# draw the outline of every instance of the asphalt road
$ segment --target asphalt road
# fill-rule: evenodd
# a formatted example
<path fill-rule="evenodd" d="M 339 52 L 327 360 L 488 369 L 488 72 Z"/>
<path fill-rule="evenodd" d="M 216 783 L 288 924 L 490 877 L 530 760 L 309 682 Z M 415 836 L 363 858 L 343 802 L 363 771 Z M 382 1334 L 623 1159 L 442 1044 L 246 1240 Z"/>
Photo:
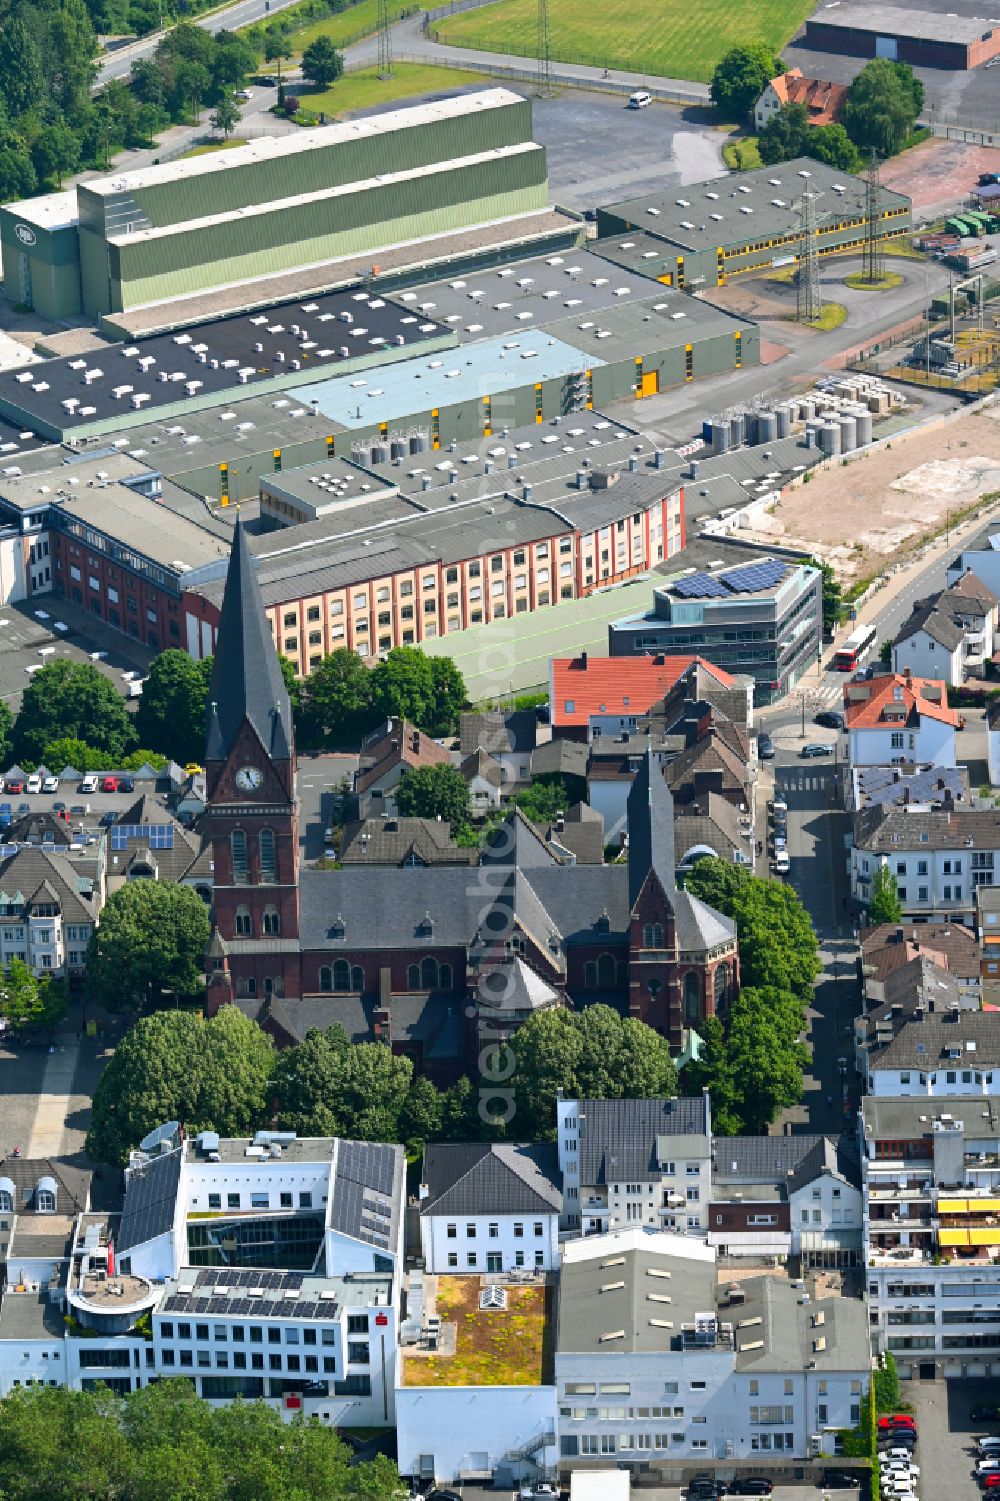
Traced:
<path fill-rule="evenodd" d="M 295 0 L 237 0 L 236 4 L 195 19 L 195 24 L 213 33 L 222 29 L 235 30 L 272 15 L 292 4 Z M 98 72 L 94 87 L 99 88 L 110 80 L 127 76 L 134 61 L 152 54 L 163 34 L 158 32 L 107 55 Z"/>

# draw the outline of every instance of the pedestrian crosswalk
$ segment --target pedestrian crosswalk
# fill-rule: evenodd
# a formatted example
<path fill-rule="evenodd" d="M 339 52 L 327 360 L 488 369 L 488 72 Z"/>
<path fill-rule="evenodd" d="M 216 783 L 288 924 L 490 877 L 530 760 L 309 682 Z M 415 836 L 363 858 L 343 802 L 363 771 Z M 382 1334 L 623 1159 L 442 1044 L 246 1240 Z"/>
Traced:
<path fill-rule="evenodd" d="M 804 766 L 800 769 L 796 767 L 782 768 L 775 779 L 775 791 L 779 793 L 832 792 L 837 784 L 835 773 L 832 767 L 826 770 L 810 770 Z"/>

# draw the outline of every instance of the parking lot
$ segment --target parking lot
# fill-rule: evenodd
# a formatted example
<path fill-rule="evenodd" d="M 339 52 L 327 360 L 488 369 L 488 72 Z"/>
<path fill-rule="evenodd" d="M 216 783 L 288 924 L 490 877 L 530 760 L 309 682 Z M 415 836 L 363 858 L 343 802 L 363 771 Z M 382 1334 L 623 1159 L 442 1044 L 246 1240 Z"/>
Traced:
<path fill-rule="evenodd" d="M 107 626 L 77 606 L 53 596 L 42 596 L 31 601 L 0 607 L 0 696 L 16 713 L 31 674 L 26 669 L 60 659 L 94 663 L 124 692 L 123 671 L 145 673 L 154 653 L 140 643 Z"/>
<path fill-rule="evenodd" d="M 911 1381 L 900 1384 L 904 1399 L 912 1406 L 919 1433 L 917 1460 L 921 1470 L 919 1492 L 922 1501 L 981 1501 L 981 1492 L 973 1476 L 975 1457 L 972 1439 L 974 1434 L 1000 1431 L 1000 1424 L 973 1424 L 969 1412 L 976 1403 L 997 1402 L 997 1384 L 994 1380 Z"/>
<path fill-rule="evenodd" d="M 633 1492 L 641 1497 L 641 1501 L 681 1501 L 681 1489 L 677 1486 L 662 1486 L 648 1483 L 646 1478 L 640 1474 L 633 1479 Z M 517 1492 L 476 1485 L 448 1486 L 462 1496 L 462 1501 L 516 1501 Z M 816 1486 L 799 1484 L 783 1485 L 779 1483 L 775 1485 L 772 1501 L 815 1501 L 823 1494 Z M 859 1495 L 855 1489 L 829 1493 L 834 1497 L 849 1501 Z M 762 1466 L 760 1473 L 767 1474 L 766 1466 Z M 564 1494 L 568 1495 L 568 1487 L 564 1487 Z"/>

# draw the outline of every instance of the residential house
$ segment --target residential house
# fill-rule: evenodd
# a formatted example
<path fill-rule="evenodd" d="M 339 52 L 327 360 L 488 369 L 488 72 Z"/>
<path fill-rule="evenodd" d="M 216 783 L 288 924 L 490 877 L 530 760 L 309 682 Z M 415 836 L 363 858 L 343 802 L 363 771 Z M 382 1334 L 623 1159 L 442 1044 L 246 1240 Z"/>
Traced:
<path fill-rule="evenodd" d="M 948 1009 L 928 1011 L 919 1002 L 910 1018 L 899 1017 L 900 1025 L 893 1027 L 885 1041 L 877 1033 L 867 1050 L 866 1090 L 872 1097 L 969 1097 L 975 1094 L 1000 1095 L 1000 1015 L 993 1012 L 977 1012 L 962 1008 L 955 998 L 946 973 L 941 972 L 933 982 L 943 1002 L 952 1001 Z"/>
<path fill-rule="evenodd" d="M 539 778 L 559 778 L 565 783 L 573 801 L 586 796 L 588 760 L 588 747 L 582 742 L 558 736 L 537 745 L 532 755 L 530 773 L 532 781 Z"/>
<path fill-rule="evenodd" d="M 747 868 L 753 867 L 753 826 L 748 809 L 739 810 L 720 791 L 704 790 L 698 797 L 679 806 L 675 818 L 675 824 L 679 871 L 686 871 L 701 858 L 711 855 Z"/>
<path fill-rule="evenodd" d="M 767 1275 L 719 1285 L 715 1250 L 702 1242 L 633 1227 L 564 1246 L 555 1364 L 559 1406 L 560 1462 L 565 1469 L 597 1467 L 610 1461 L 641 1471 L 677 1463 L 753 1460 L 836 1451 L 841 1432 L 857 1423 L 871 1368 L 866 1311 L 861 1300 L 839 1297 L 804 1298 L 787 1280 Z"/>
<path fill-rule="evenodd" d="M 462 713 L 460 717 L 460 754 L 463 760 L 479 749 L 484 751 L 498 763 L 501 769 L 501 786 L 506 791 L 517 791 L 517 784 L 526 784 L 530 775 L 531 757 L 536 745 L 538 722 L 534 709 L 520 710 L 493 710 Z"/>
<path fill-rule="evenodd" d="M 859 974 L 866 1008 L 886 1003 L 888 978 L 895 971 L 923 955 L 948 973 L 957 984 L 960 1004 L 977 1009 L 980 1001 L 980 957 L 975 934 L 961 923 L 928 924 L 924 923 L 881 924 L 863 931 L 860 938 Z M 988 892 L 990 888 L 977 887 L 977 900 L 979 892 Z"/>
<path fill-rule="evenodd" d="M 208 848 L 199 833 L 188 828 L 149 793 L 142 793 L 113 823 L 107 833 L 107 881 L 109 894 L 128 881 L 138 879 L 167 880 L 192 885 L 208 904 L 211 900 L 212 874 Z"/>
<path fill-rule="evenodd" d="M 588 1237 L 631 1225 L 704 1236 L 708 1228 L 708 1208 L 711 1197 L 712 1138 L 710 1104 L 707 1092 L 695 1099 L 617 1100 L 557 1100 L 557 1140 L 563 1187 L 563 1228 Z"/>
<path fill-rule="evenodd" d="M 939 1099 L 866 1096 L 861 1104 L 864 1235 L 867 1299 L 875 1350 L 893 1353 L 901 1378 L 982 1377 L 998 1371 L 996 1329 L 1000 1323 L 1000 1286 L 995 1269 L 1000 1247 L 1000 1221 L 994 1211 L 1000 1189 L 1000 1110 L 995 1095 L 980 1093 Z"/>
<path fill-rule="evenodd" d="M 903 803 L 931 805 L 942 801 L 947 791 L 955 803 L 970 803 L 972 798 L 967 767 L 920 767 L 906 762 L 890 766 L 852 765 L 845 783 L 845 804 L 848 812 L 855 812 L 864 807 L 894 805 Z"/>
<path fill-rule="evenodd" d="M 948 707 L 946 687 L 944 680 L 919 677 L 905 671 L 867 680 L 853 680 L 844 686 L 845 715 L 851 765 L 886 765 L 906 761 L 928 766 L 954 767 L 956 763 L 955 733 L 962 723 L 960 715 Z"/>
<path fill-rule="evenodd" d="M 970 572 L 993 593 L 1000 597 L 1000 533 L 994 533 L 988 537 L 988 546 L 984 548 L 964 550 L 948 565 L 946 578 L 949 587 L 957 583 L 966 573 Z"/>
<path fill-rule="evenodd" d="M 500 763 L 485 750 L 478 748 L 460 760 L 459 767 L 468 789 L 471 808 L 474 816 L 485 817 L 492 811 L 500 807 L 503 772 Z"/>
<path fill-rule="evenodd" d="M 433 1143 L 425 1147 L 419 1192 L 421 1253 L 427 1273 L 443 1275 L 484 1271 L 488 1274 L 525 1270 L 557 1272 L 559 1261 L 559 1223 L 563 1198 L 555 1144 L 473 1143 Z"/>
<path fill-rule="evenodd" d="M 854 1021 L 854 1066 L 866 1089 L 871 1090 L 870 1063 L 913 1020 L 935 1013 L 948 1014 L 954 1007 L 978 1011 L 978 995 L 969 997 L 942 961 L 944 957 L 929 947 L 913 953 L 913 957 L 891 969 L 880 981 L 872 981 L 870 990 L 879 992 L 876 1000 L 866 992 L 866 1011 Z M 898 947 L 913 950 L 913 944 Z"/>
<path fill-rule="evenodd" d="M 848 85 L 804 77 L 799 68 L 793 68 L 769 81 L 754 107 L 754 122 L 758 131 L 764 129 L 783 107 L 791 104 L 804 105 L 809 125 L 826 125 L 836 122 L 847 96 Z"/>
<path fill-rule="evenodd" d="M 406 868 L 422 868 L 438 865 L 467 865 L 476 863 L 479 854 L 476 849 L 459 846 L 452 840 L 450 824 L 438 819 L 374 817 L 361 821 L 351 821 L 344 826 L 339 857 L 341 865 L 392 866 Z"/>
<path fill-rule="evenodd" d="M 669 655 L 658 653 L 625 658 L 595 655 L 584 651 L 577 657 L 550 660 L 549 710 L 553 736 L 588 742 L 598 735 L 616 737 L 627 733 L 681 682 L 700 697 L 721 688 L 736 689 L 745 703 L 753 691 L 704 659 L 687 654 Z"/>
<path fill-rule="evenodd" d="M 896 675 L 908 670 L 916 677 L 942 678 L 948 686 L 959 687 L 970 677 L 982 677 L 994 651 L 994 634 L 998 597 L 971 572 L 967 571 L 949 588 L 936 595 L 915 603 L 910 617 L 903 623 L 893 643 L 892 666 Z"/>
<path fill-rule="evenodd" d="M 103 871 L 100 853 L 76 862 L 67 851 L 53 847 L 24 846 L 0 862 L 0 967 L 6 969 L 14 958 L 24 961 L 37 977 L 49 976 L 77 981 L 83 976 L 87 945 L 99 919 L 104 894 Z"/>
<path fill-rule="evenodd" d="M 851 1266 L 860 1264 L 862 1213 L 857 1145 L 849 1138 L 804 1133 L 774 1136 L 715 1137 L 713 1143 L 712 1183 L 708 1217 L 708 1243 L 721 1254 L 760 1261 L 767 1257 L 793 1258 L 800 1267 Z"/>
<path fill-rule="evenodd" d="M 549 846 L 568 861 L 585 864 L 602 864 L 604 857 L 604 822 L 600 813 L 584 801 L 573 804 L 564 814 L 559 814 L 553 822 L 538 827 Z"/>
<path fill-rule="evenodd" d="M 946 791 L 942 804 L 929 807 L 909 805 L 866 809 L 855 816 L 852 848 L 849 855 L 853 898 L 864 906 L 870 902 L 876 872 L 881 865 L 887 865 L 893 874 L 905 916 L 935 922 L 974 922 L 975 887 L 994 883 L 994 870 L 1000 870 L 1000 810 L 993 807 L 957 808 Z M 929 932 L 928 943 L 935 939 Z"/>
<path fill-rule="evenodd" d="M 420 767 L 452 763 L 449 753 L 432 738 L 404 719 L 390 718 L 362 740 L 358 768 L 354 780 L 354 792 L 357 803 L 357 815 L 361 820 L 383 814 L 395 816 L 398 812 L 393 791 L 407 771 Z"/>

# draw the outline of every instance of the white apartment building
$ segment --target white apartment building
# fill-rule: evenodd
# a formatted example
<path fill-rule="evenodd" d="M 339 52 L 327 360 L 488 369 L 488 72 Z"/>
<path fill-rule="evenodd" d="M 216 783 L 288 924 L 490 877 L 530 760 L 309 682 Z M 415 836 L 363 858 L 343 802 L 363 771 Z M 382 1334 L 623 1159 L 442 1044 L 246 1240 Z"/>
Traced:
<path fill-rule="evenodd" d="M 866 808 L 856 815 L 850 858 L 852 896 L 863 905 L 870 902 L 876 873 L 881 865 L 888 865 L 894 877 L 906 919 L 923 918 L 930 921 L 958 920 L 973 925 L 976 887 L 994 884 L 1000 869 L 1000 810 L 993 808 L 972 808 L 956 805 L 947 793 L 940 803 Z"/>
<path fill-rule="evenodd" d="M 84 972 L 87 945 L 97 923 L 102 900 L 102 857 L 99 852 L 91 859 L 75 863 L 68 855 L 53 849 L 23 846 L 0 863 L 0 966 L 7 968 L 13 959 L 23 960 L 36 976 L 66 977 Z"/>
<path fill-rule="evenodd" d="M 875 1350 L 892 1352 L 902 1378 L 1000 1375 L 1000 1114 L 993 1095 L 936 1100 L 868 1097 L 862 1101 L 861 1119 L 865 1197 L 864 1241 L 868 1303 Z"/>
<path fill-rule="evenodd" d="M 767 1276 L 741 1278 L 739 1286 L 718 1287 L 715 1251 L 700 1241 L 635 1227 L 564 1245 L 555 1364 L 561 1466 L 584 1469 L 609 1464 L 643 1467 L 671 1461 L 728 1460 L 778 1455 L 800 1458 L 836 1449 L 838 1431 L 856 1424 L 871 1362 L 864 1303 L 846 1298 L 811 1299 L 790 1282 Z"/>
<path fill-rule="evenodd" d="M 29 1380 L 55 1381 L 78 1389 L 102 1379 L 124 1394 L 161 1376 L 189 1375 L 201 1396 L 222 1401 L 239 1395 L 267 1400 L 290 1416 L 303 1411 L 331 1424 L 386 1425 L 393 1423 L 405 1173 L 402 1147 L 331 1139 L 299 1140 L 294 1133 L 261 1132 L 252 1141 L 223 1139 L 208 1131 L 185 1141 L 173 1122 L 150 1136 L 129 1163 L 122 1215 L 55 1215 L 40 1228 L 38 1214 L 25 1228 L 15 1219 L 6 1262 L 17 1261 L 17 1281 L 8 1280 L 0 1307 L 0 1396 Z M 135 1329 L 143 1314 L 151 1315 L 152 1339 Z"/>
<path fill-rule="evenodd" d="M 421 1250 L 426 1270 L 436 1275 L 558 1270 L 559 1222 L 562 1198 L 556 1148 L 548 1144 L 531 1145 L 474 1143 L 436 1144 L 426 1146 L 419 1190 Z"/>
<path fill-rule="evenodd" d="M 588 1236 L 630 1225 L 697 1235 L 707 1233 L 711 1188 L 711 1111 L 707 1092 L 699 1099 L 612 1100 L 557 1100 L 557 1141 L 563 1188 L 562 1229 Z"/>
<path fill-rule="evenodd" d="M 932 597 L 915 603 L 912 613 L 902 626 L 893 644 L 892 655 L 893 672 L 901 675 L 907 668 L 915 677 L 940 678 L 950 687 L 960 686 L 970 677 L 982 677 L 994 651 L 997 596 L 969 570 L 951 587 Z"/>
<path fill-rule="evenodd" d="M 902 761 L 937 767 L 956 767 L 955 733 L 961 722 L 959 713 L 947 706 L 946 686 L 943 680 L 917 677 L 907 670 L 899 674 L 891 674 L 867 680 L 851 680 L 844 687 L 846 729 L 850 766 L 887 765 Z"/>
<path fill-rule="evenodd" d="M 867 1049 L 866 1066 L 867 1093 L 877 1098 L 937 1098 L 1000 1095 L 1000 1015 L 963 1008 L 957 1002 L 945 1009 L 930 1011 L 918 1005 L 912 1017 L 896 1030 L 880 1047 L 878 1039 Z"/>

